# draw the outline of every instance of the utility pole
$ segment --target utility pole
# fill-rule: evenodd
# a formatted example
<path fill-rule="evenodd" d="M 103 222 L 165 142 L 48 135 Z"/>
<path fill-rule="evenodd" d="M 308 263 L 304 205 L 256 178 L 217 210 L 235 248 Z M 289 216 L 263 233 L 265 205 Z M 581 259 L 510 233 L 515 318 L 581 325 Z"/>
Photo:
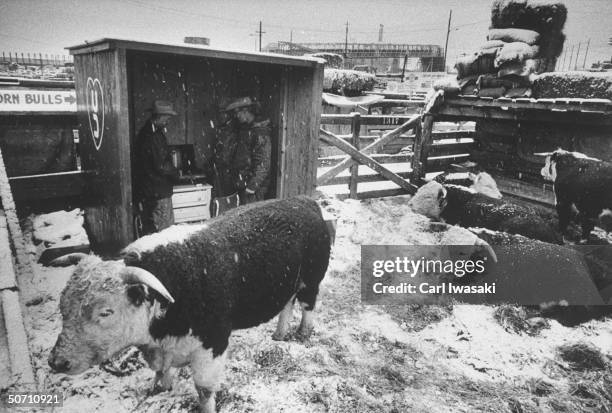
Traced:
<path fill-rule="evenodd" d="M 256 33 L 260 34 L 259 35 L 259 50 L 261 53 L 262 47 L 262 34 L 267 32 L 263 32 L 262 29 L 262 21 L 260 21 L 259 24 L 259 29 Z"/>
<path fill-rule="evenodd" d="M 291 30 L 290 33 L 290 43 L 293 43 L 293 30 Z"/>
<path fill-rule="evenodd" d="M 590 42 L 590 37 L 587 42 L 587 44 L 584 59 L 582 68 L 584 69 L 586 65 L 587 55 L 589 50 Z"/>
<path fill-rule="evenodd" d="M 349 23 L 347 20 L 346 24 L 345 39 L 345 49 L 344 53 L 345 63 L 346 65 L 346 61 L 348 54 L 348 31 Z"/>
<path fill-rule="evenodd" d="M 581 44 L 581 42 L 580 41 L 578 45 L 576 57 L 574 65 L 574 70 L 577 70 L 578 60 Z"/>
<path fill-rule="evenodd" d="M 448 43 L 450 31 L 452 14 L 452 8 L 449 13 L 449 17 L 447 30 L 445 46 L 444 52 L 443 67 L 445 73 L 446 71 L 446 65 L 447 53 Z"/>
<path fill-rule="evenodd" d="M 407 51 L 404 57 L 403 67 L 402 69 L 401 78 L 400 82 L 403 83 L 405 75 L 405 73 L 407 62 L 408 57 L 408 53 Z"/>

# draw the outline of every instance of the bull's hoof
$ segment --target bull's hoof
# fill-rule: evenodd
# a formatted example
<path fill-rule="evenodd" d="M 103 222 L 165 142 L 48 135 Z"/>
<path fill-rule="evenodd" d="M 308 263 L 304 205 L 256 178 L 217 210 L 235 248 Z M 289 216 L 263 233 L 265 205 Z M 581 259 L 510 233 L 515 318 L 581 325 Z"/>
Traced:
<path fill-rule="evenodd" d="M 163 392 L 172 390 L 173 384 L 172 374 L 164 374 L 157 371 L 155 380 L 152 388 L 150 389 L 149 394 L 151 396 Z"/>
<path fill-rule="evenodd" d="M 155 383 L 149 390 L 147 393 L 148 396 L 153 396 L 162 393 L 166 391 L 169 391 L 173 388 L 167 388 L 163 387 L 160 383 Z"/>
<path fill-rule="evenodd" d="M 272 336 L 272 340 L 277 341 L 285 341 L 287 336 L 287 334 L 285 333 L 274 332 Z"/>
<path fill-rule="evenodd" d="M 301 328 L 303 327 L 299 328 L 295 336 L 298 341 L 305 341 L 309 340 L 313 333 L 314 329 L 314 328 L 311 327 L 307 328 Z"/>

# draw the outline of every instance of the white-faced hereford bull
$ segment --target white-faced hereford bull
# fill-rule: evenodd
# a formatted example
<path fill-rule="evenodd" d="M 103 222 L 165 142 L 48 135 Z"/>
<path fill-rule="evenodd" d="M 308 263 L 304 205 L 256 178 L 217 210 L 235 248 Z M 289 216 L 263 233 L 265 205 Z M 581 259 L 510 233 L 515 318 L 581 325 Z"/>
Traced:
<path fill-rule="evenodd" d="M 553 182 L 560 230 L 565 233 L 572 214 L 572 204 L 578 209 L 578 218 L 582 227 L 582 238 L 587 239 L 597 220 L 604 221 L 610 216 L 605 213 L 612 208 L 612 163 L 589 157 L 577 152 L 570 152 L 560 149 L 546 155 L 546 162 L 540 173 L 546 179 Z"/>
<path fill-rule="evenodd" d="M 105 261 L 95 256 L 88 256 L 80 261 L 62 293 L 60 304 L 63 321 L 63 329 L 49 357 L 49 364 L 56 371 L 75 375 L 102 361 L 130 345 L 138 346 L 156 374 L 155 384 L 166 390 L 172 385 L 171 368 L 190 364 L 200 400 L 201 411 L 215 412 L 214 394 L 222 380 L 225 355 L 232 330 L 253 327 L 269 320 L 281 312 L 273 339 L 283 339 L 288 331 L 288 323 L 296 297 L 301 304 L 303 312 L 299 333 L 307 336 L 312 330 L 312 315 L 321 282 L 327 269 L 330 253 L 330 235 L 317 204 L 305 196 L 290 199 L 267 201 L 238 208 L 190 231 L 174 228 L 138 240 L 126 247 L 123 261 Z M 57 265 L 75 262 L 73 255 L 58 259 Z"/>

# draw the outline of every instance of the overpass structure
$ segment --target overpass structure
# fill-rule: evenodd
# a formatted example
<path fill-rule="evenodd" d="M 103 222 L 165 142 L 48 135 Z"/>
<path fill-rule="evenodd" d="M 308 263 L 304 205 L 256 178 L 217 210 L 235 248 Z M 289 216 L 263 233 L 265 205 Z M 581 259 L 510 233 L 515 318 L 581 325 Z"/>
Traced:
<path fill-rule="evenodd" d="M 267 45 L 264 51 L 290 55 L 301 55 L 320 52 L 333 53 L 343 56 L 345 60 L 345 67 L 350 68 L 356 65 L 366 65 L 374 67 L 379 71 L 396 71 L 401 68 L 401 62 L 407 58 L 414 58 L 419 59 L 422 71 L 443 71 L 444 50 L 440 45 L 424 44 L 384 43 L 380 42 L 374 43 L 345 43 L 341 42 L 321 43 L 295 43 L 282 41 Z"/>

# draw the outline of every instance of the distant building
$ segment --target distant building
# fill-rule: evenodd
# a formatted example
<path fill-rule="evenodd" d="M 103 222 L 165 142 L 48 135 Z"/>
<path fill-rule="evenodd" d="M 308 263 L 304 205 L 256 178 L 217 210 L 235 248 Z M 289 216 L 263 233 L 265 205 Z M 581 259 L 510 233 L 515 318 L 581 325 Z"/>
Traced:
<path fill-rule="evenodd" d="M 184 43 L 191 44 L 201 45 L 206 46 L 210 46 L 210 39 L 206 37 L 184 37 Z"/>
<path fill-rule="evenodd" d="M 344 57 L 344 67 L 350 69 L 357 66 L 366 66 L 372 68 L 378 73 L 398 73 L 402 71 L 405 59 L 413 62 L 412 66 L 405 70 L 414 70 L 424 72 L 444 72 L 444 50 L 441 46 L 432 45 L 386 43 L 379 42 L 375 43 L 295 43 L 280 41 L 275 43 L 268 44 L 263 51 L 289 55 L 300 55 L 316 53 L 331 53 L 338 54 Z"/>

